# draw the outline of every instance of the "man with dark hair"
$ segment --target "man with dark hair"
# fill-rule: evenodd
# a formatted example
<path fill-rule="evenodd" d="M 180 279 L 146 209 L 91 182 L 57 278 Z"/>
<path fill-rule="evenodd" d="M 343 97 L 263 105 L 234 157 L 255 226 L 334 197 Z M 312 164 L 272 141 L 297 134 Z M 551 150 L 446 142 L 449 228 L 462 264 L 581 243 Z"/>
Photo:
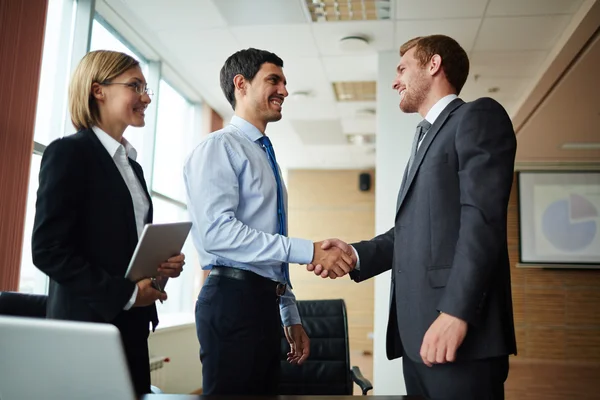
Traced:
<path fill-rule="evenodd" d="M 290 347 L 288 362 L 301 365 L 309 355 L 309 339 L 301 324 L 289 277 L 289 263 L 321 263 L 339 274 L 349 273 L 352 256 L 338 249 L 322 250 L 322 243 L 313 243 L 308 240 L 287 237 L 287 215 L 286 192 L 271 142 L 265 134 L 267 123 L 281 120 L 283 103 L 288 94 L 282 60 L 274 54 L 263 50 L 247 49 L 235 53 L 226 60 L 220 74 L 221 88 L 236 113 L 229 125 L 209 135 L 192 153 L 186 162 L 184 170 L 189 212 L 193 222 L 192 235 L 203 268 L 211 270 L 196 302 L 196 322 L 203 368 L 203 394 L 254 395 L 276 395 L 280 368 L 281 322 Z"/>
<path fill-rule="evenodd" d="M 457 97 L 466 81 L 469 70 L 468 56 L 456 41 L 442 34 L 411 39 L 400 48 L 401 59 L 393 85 L 400 97 L 400 109 L 406 113 L 418 113 L 424 118 L 417 128 L 410 157 L 402 181 L 396 207 L 395 227 L 371 240 L 348 245 L 336 239 L 325 242 L 323 247 L 335 246 L 345 251 L 356 251 L 358 260 L 350 277 L 358 283 L 392 269 L 390 309 L 386 345 L 388 359 L 402 357 L 405 382 L 408 394 L 434 399 L 479 400 L 504 398 L 504 383 L 508 374 L 508 356 L 516 353 L 507 240 L 507 207 L 513 179 L 516 139 L 510 118 L 500 104 L 488 97 L 466 103 Z M 326 267 L 309 265 L 308 269 L 324 277 L 338 277 Z"/>

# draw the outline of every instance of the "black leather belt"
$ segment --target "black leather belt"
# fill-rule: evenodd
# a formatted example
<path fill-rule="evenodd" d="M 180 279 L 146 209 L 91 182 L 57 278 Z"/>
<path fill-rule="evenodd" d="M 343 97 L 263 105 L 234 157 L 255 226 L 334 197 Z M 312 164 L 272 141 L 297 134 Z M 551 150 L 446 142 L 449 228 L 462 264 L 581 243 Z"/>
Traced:
<path fill-rule="evenodd" d="M 286 285 L 269 279 L 249 271 L 231 267 L 223 266 L 213 266 L 208 276 L 218 276 L 243 281 L 248 281 L 254 286 L 262 288 L 273 293 L 278 297 L 284 294 L 286 289 Z"/>

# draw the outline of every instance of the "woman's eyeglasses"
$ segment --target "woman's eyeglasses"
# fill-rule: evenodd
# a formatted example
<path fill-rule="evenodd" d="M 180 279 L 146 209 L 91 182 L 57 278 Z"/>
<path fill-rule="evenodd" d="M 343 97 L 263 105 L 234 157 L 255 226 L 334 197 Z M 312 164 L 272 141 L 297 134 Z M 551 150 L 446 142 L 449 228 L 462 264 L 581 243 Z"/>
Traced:
<path fill-rule="evenodd" d="M 114 85 L 112 84 L 122 85 L 126 86 L 132 89 L 137 93 L 141 95 L 148 94 L 146 95 L 150 96 L 154 95 L 154 92 L 150 89 L 148 89 L 146 85 L 142 85 L 141 83 L 137 82 L 126 83 L 114 82 L 103 82 L 102 85 Z"/>

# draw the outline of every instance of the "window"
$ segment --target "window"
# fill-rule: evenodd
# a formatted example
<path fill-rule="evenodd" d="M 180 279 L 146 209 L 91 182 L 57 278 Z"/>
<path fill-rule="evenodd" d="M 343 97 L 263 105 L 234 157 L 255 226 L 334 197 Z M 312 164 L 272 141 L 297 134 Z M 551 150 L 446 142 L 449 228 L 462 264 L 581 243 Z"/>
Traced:
<path fill-rule="evenodd" d="M 154 210 L 154 222 L 173 222 L 191 220 L 187 211 L 185 189 L 183 178 L 183 165 L 188 154 L 195 143 L 195 133 L 198 123 L 195 119 L 195 106 L 165 81 L 161 79 L 159 84 L 156 134 L 155 138 L 152 186 Z M 181 276 L 169 282 L 166 289 L 169 297 L 167 302 L 157 305 L 161 316 L 193 313 L 196 297 L 200 289 L 202 273 L 200 268 L 196 250 L 192 242 L 191 233 L 182 251 L 186 256 L 186 265 Z"/>
<path fill-rule="evenodd" d="M 168 300 L 162 304 L 157 303 L 159 315 L 181 313 L 193 313 L 196 297 L 200 289 L 201 280 L 199 278 L 201 275 L 197 253 L 192 241 L 191 232 L 186 241 L 182 250 L 186 257 L 185 265 L 182 274 L 178 278 L 170 280 L 165 289 L 168 295 Z M 190 221 L 187 209 L 159 195 L 155 194 L 152 199 L 154 210 L 154 223 L 161 223 L 185 221 Z"/>
<path fill-rule="evenodd" d="M 186 202 L 185 188 L 183 177 L 183 166 L 186 158 L 195 143 L 194 133 L 194 106 L 189 102 L 170 85 L 161 79 L 159 86 L 159 94 L 153 177 L 153 190 L 182 203 Z"/>
<path fill-rule="evenodd" d="M 56 0 L 48 2 L 47 16 L 40 79 L 34 136 L 34 141 L 43 145 L 47 145 L 55 139 L 62 137 L 65 131 L 65 124 L 67 109 L 67 96 L 69 61 L 69 48 L 71 33 L 70 29 L 74 14 L 74 0 Z"/>
<path fill-rule="evenodd" d="M 70 58 L 71 29 L 76 9 L 75 0 L 55 0 L 48 3 L 40 81 L 38 93 L 38 102 L 34 132 L 34 152 L 31 162 L 23 241 L 19 287 L 19 291 L 38 294 L 47 293 L 47 276 L 35 267 L 32 260 L 31 245 L 31 239 L 35 214 L 35 206 L 38 184 L 38 177 L 41 160 L 41 154 L 47 145 L 54 140 L 63 136 L 65 132 L 65 123 L 67 112 L 67 93 Z"/>
<path fill-rule="evenodd" d="M 21 266 L 19 288 L 19 292 L 41 294 L 47 292 L 48 279 L 42 272 L 35 267 L 32 260 L 31 241 L 35 215 L 35 205 L 38 186 L 38 176 L 40 168 L 41 156 L 33 153 L 30 171 L 28 194 L 26 209 L 26 217 L 24 231 L 24 238 L 22 252 Z"/>

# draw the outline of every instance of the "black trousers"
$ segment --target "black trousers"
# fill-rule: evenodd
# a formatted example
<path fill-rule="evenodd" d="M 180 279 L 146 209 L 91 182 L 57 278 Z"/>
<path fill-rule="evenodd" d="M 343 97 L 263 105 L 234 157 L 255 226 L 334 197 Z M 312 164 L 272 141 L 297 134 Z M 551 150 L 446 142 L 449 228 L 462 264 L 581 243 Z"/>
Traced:
<path fill-rule="evenodd" d="M 200 359 L 202 363 L 203 395 L 277 395 L 280 373 L 281 323 L 276 293 L 257 286 L 254 282 L 219 276 L 209 276 L 203 285 L 196 304 L 196 321 L 197 333 L 200 344 Z"/>
<path fill-rule="evenodd" d="M 408 395 L 421 396 L 431 400 L 504 400 L 504 383 L 508 375 L 508 356 L 479 360 L 434 365 L 429 367 L 422 363 L 411 360 L 408 356 L 403 356 L 404 377 Z"/>
<path fill-rule="evenodd" d="M 148 321 L 122 314 L 115 319 L 114 324 L 119 328 L 126 358 L 135 392 L 138 396 L 144 394 L 150 393 L 151 378 L 150 374 L 149 355 L 148 345 L 149 325 Z"/>

